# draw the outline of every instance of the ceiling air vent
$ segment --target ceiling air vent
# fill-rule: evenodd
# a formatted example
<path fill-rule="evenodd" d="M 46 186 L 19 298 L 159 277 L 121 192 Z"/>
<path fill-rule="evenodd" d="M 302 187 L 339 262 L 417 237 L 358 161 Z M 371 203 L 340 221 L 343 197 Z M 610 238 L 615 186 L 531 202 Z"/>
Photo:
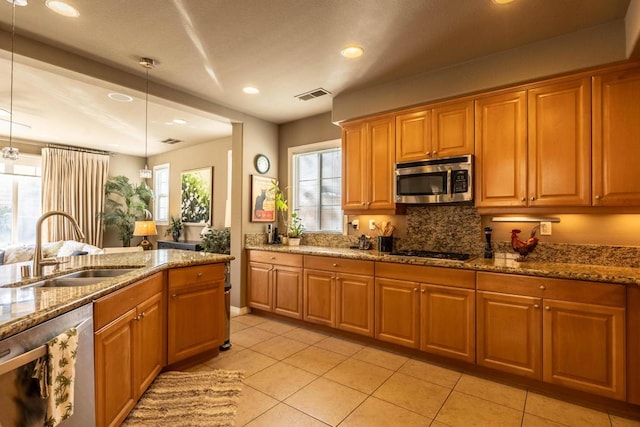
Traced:
<path fill-rule="evenodd" d="M 317 89 L 297 95 L 295 97 L 302 101 L 306 101 L 323 96 L 331 93 L 325 89 L 321 88 L 317 88 Z"/>
<path fill-rule="evenodd" d="M 163 140 L 160 142 L 171 145 L 178 143 L 183 141 L 181 140 L 172 138 L 168 138 Z"/>

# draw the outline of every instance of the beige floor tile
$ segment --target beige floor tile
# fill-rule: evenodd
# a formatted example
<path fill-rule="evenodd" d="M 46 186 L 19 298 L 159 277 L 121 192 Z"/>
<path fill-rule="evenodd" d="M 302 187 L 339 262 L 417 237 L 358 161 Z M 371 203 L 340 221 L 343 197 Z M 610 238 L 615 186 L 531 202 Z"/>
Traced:
<path fill-rule="evenodd" d="M 253 351 L 250 349 L 246 349 L 238 352 L 234 357 L 232 357 L 211 360 L 206 364 L 215 369 L 240 370 L 244 371 L 245 378 L 270 366 L 278 362 L 277 360 Z"/>
<path fill-rule="evenodd" d="M 535 393 L 529 392 L 526 401 L 525 412 L 543 417 L 550 420 L 568 425 L 585 426 L 610 426 L 609 414 L 551 398 Z"/>
<path fill-rule="evenodd" d="M 269 319 L 264 322 L 254 325 L 258 328 L 280 335 L 284 334 L 284 333 L 292 331 L 296 329 L 296 327 L 285 323 L 272 320 Z"/>
<path fill-rule="evenodd" d="M 443 423 L 436 420 L 434 420 L 430 425 L 429 427 L 451 427 L 446 424 Z"/>
<path fill-rule="evenodd" d="M 252 326 L 247 324 L 236 320 L 232 317 L 230 324 L 230 331 L 232 334 L 248 328 Z"/>
<path fill-rule="evenodd" d="M 251 422 L 246 426 L 255 427 L 280 427 L 284 426 L 307 427 L 324 427 L 328 425 L 307 415 L 300 411 L 285 404 L 280 403 Z"/>
<path fill-rule="evenodd" d="M 612 427 L 636 427 L 640 426 L 640 416 L 636 419 L 632 419 L 616 415 L 610 414 L 611 423 Z"/>
<path fill-rule="evenodd" d="M 281 401 L 315 380 L 317 376 L 285 363 L 280 362 L 271 366 L 244 379 L 244 383 L 264 393 Z"/>
<path fill-rule="evenodd" d="M 522 423 L 522 427 L 564 427 L 567 425 L 559 423 L 540 417 L 536 415 L 525 413 L 523 419 Z"/>
<path fill-rule="evenodd" d="M 409 360 L 407 357 L 370 347 L 365 347 L 353 356 L 353 358 L 395 371 L 401 367 L 405 362 Z"/>
<path fill-rule="evenodd" d="M 222 359 L 230 357 L 235 357 L 236 354 L 241 351 L 246 349 L 246 348 L 235 343 L 231 343 L 231 348 L 225 351 L 220 351 L 218 355 L 206 362 L 204 363 L 209 363 L 207 362 L 212 361 Z"/>
<path fill-rule="evenodd" d="M 492 427 L 519 427 L 522 421 L 523 413 L 508 407 L 459 392 L 453 391 L 446 401 L 436 417 L 436 421 L 441 422 L 453 427 L 491 426 Z"/>
<path fill-rule="evenodd" d="M 240 427 L 245 425 L 279 403 L 278 401 L 245 384 L 243 384 L 242 390 L 239 401 L 235 419 L 236 427 Z"/>
<path fill-rule="evenodd" d="M 250 348 L 253 350 L 274 358 L 280 360 L 284 359 L 302 350 L 308 346 L 307 344 L 284 337 L 280 336 L 275 337 L 257 344 Z"/>
<path fill-rule="evenodd" d="M 314 344 L 317 347 L 323 348 L 338 353 L 342 354 L 346 356 L 351 356 L 355 354 L 365 346 L 350 341 L 339 338 L 332 337 L 328 337 Z"/>
<path fill-rule="evenodd" d="M 184 370 L 186 372 L 196 372 L 211 371 L 212 369 L 210 366 L 204 363 L 191 367 Z"/>
<path fill-rule="evenodd" d="M 289 338 L 308 344 L 312 345 L 322 340 L 327 338 L 327 335 L 313 331 L 302 328 L 298 328 L 283 334 L 283 335 Z"/>
<path fill-rule="evenodd" d="M 431 383 L 400 373 L 395 373 L 379 388 L 375 392 L 373 396 L 420 414 L 429 418 L 434 418 L 450 393 L 450 389 Z"/>
<path fill-rule="evenodd" d="M 301 411 L 330 425 L 335 426 L 345 418 L 358 406 L 367 398 L 367 395 L 332 381 L 323 378 L 319 378 L 287 399 L 285 403 Z"/>
<path fill-rule="evenodd" d="M 269 340 L 277 335 L 259 328 L 254 327 L 250 327 L 231 335 L 230 339 L 232 343 L 235 343 L 243 347 L 251 347 L 261 342 Z"/>
<path fill-rule="evenodd" d="M 523 412 L 527 394 L 526 390 L 512 387 L 466 374 L 463 374 L 455 386 L 456 391 L 464 393 L 500 404 Z"/>
<path fill-rule="evenodd" d="M 311 346 L 299 352 L 283 360 L 284 362 L 302 369 L 317 375 L 322 375 L 337 365 L 346 360 L 347 356 L 317 347 Z"/>
<path fill-rule="evenodd" d="M 395 372 L 387 369 L 365 362 L 352 358 L 345 361 L 329 371 L 323 376 L 326 378 L 368 394 L 372 393 Z"/>
<path fill-rule="evenodd" d="M 406 427 L 425 427 L 430 425 L 431 419 L 425 417 L 392 404 L 373 397 L 370 397 L 351 413 L 340 425 L 340 427 L 369 427 L 373 426 L 380 427 L 395 427 L 399 426 Z"/>
<path fill-rule="evenodd" d="M 252 326 L 262 323 L 268 320 L 270 320 L 265 317 L 251 314 L 245 314 L 247 315 L 237 316 L 233 317 L 234 320 Z"/>
<path fill-rule="evenodd" d="M 410 359 L 397 371 L 405 374 L 452 389 L 463 373 L 442 367 L 436 365 L 416 360 Z"/>

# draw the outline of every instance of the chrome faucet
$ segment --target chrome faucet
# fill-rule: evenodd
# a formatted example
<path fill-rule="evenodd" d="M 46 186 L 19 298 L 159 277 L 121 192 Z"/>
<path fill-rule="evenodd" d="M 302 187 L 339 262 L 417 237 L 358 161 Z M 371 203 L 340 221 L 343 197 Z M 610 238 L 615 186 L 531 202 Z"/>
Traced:
<path fill-rule="evenodd" d="M 45 213 L 37 220 L 36 227 L 36 241 L 34 250 L 33 265 L 33 276 L 37 277 L 42 275 L 43 266 L 45 265 L 42 255 L 42 247 L 41 228 L 44 220 L 49 217 L 57 215 L 65 217 L 71 222 L 80 241 L 84 242 L 85 236 L 76 220 L 70 215 L 65 212 L 59 211 L 50 211 Z M 46 265 L 52 265 L 51 263 Z M 57 262 L 53 264 L 58 264 Z"/>

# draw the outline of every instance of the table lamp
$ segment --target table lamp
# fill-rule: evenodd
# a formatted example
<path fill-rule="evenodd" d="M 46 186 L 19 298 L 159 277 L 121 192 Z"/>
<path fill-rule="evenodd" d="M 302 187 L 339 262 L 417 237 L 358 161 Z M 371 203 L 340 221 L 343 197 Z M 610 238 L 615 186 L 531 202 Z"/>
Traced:
<path fill-rule="evenodd" d="M 156 223 L 152 220 L 148 220 L 144 221 L 135 221 L 133 236 L 143 236 L 143 240 L 139 244 L 144 250 L 148 250 L 153 249 L 153 245 L 147 239 L 148 236 L 153 235 L 157 235 Z"/>

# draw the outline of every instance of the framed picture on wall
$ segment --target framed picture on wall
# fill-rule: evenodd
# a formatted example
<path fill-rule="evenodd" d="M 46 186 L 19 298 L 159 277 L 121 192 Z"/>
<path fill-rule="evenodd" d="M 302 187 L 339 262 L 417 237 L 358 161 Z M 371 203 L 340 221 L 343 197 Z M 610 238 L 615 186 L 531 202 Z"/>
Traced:
<path fill-rule="evenodd" d="M 256 175 L 251 175 L 251 222 L 275 222 L 275 202 L 271 193 L 270 190 L 273 185 L 274 178 Z"/>
<path fill-rule="evenodd" d="M 181 212 L 184 224 L 198 224 L 211 223 L 212 219 L 213 181 L 213 167 L 207 167 L 205 168 L 187 171 L 181 173 Z"/>

